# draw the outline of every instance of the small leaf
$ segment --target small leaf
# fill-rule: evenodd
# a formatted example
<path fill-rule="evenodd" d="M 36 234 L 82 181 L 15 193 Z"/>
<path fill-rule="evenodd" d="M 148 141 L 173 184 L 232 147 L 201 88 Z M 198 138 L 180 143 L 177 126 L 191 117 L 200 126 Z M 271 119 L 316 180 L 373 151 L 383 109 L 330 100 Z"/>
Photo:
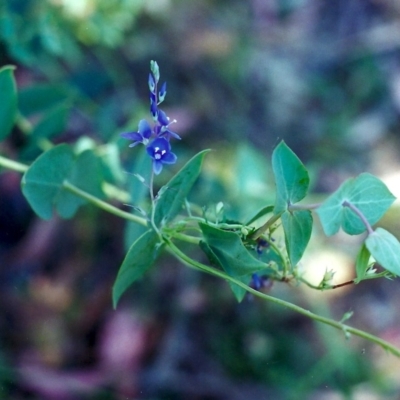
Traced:
<path fill-rule="evenodd" d="M 253 257 L 243 244 L 238 234 L 231 232 L 222 230 L 200 222 L 200 227 L 202 231 L 205 241 L 213 256 L 210 258 L 209 254 L 206 253 L 212 263 L 218 263 L 225 271 L 229 275 L 233 277 L 239 277 L 256 272 L 269 270 L 272 271 L 267 265 Z"/>
<path fill-rule="evenodd" d="M 160 251 L 161 247 L 157 233 L 152 230 L 148 230 L 134 242 L 128 251 L 120 268 L 112 290 L 113 306 L 115 309 L 120 298 L 127 289 L 136 281 L 141 278 L 146 271 L 153 265 Z"/>
<path fill-rule="evenodd" d="M 24 116 L 29 116 L 36 113 L 46 111 L 66 101 L 66 99 L 70 98 L 72 94 L 68 86 L 60 84 L 49 84 L 40 84 L 32 85 L 19 91 L 18 96 L 19 109 Z"/>
<path fill-rule="evenodd" d="M 286 211 L 281 216 L 283 228 L 284 229 L 286 246 L 291 263 L 294 267 L 299 262 L 307 246 L 311 236 L 313 220 L 310 210 L 296 210 L 291 212 Z"/>
<path fill-rule="evenodd" d="M 247 223 L 246 221 L 246 225 L 250 225 L 257 220 L 265 215 L 270 213 L 273 212 L 274 208 L 275 207 L 271 205 L 263 207 L 261 210 L 259 210 Z"/>
<path fill-rule="evenodd" d="M 211 265 L 218 267 L 222 269 L 225 269 L 222 264 L 214 253 L 210 246 L 206 242 L 200 241 L 199 246 L 207 256 L 208 259 Z M 245 289 L 231 282 L 228 282 L 231 289 L 234 295 L 238 302 L 242 301 L 246 293 Z M 224 271 L 229 275 L 248 285 L 251 279 L 251 274 L 247 274 L 242 276 L 231 275 L 229 271 Z"/>
<path fill-rule="evenodd" d="M 35 142 L 43 138 L 50 139 L 64 131 L 69 111 L 69 107 L 65 105 L 61 105 L 47 113 L 40 122 L 36 125 L 32 131 L 31 136 L 31 140 Z"/>
<path fill-rule="evenodd" d="M 387 231 L 382 228 L 378 227 L 375 231 L 368 236 L 365 242 L 367 248 L 371 254 L 380 265 L 384 268 L 390 272 L 395 275 L 400 276 L 400 244 L 396 237 Z"/>
<path fill-rule="evenodd" d="M 165 186 L 160 189 L 159 196 L 157 200 L 154 219 L 157 226 L 162 222 L 167 223 L 171 221 L 181 210 L 185 200 L 198 177 L 200 173 L 203 160 L 205 155 L 210 150 L 204 150 L 193 157 Z"/>
<path fill-rule="evenodd" d="M 308 172 L 300 160 L 290 148 L 282 141 L 274 150 L 272 157 L 272 165 L 275 178 L 276 188 L 276 199 L 274 213 L 278 214 L 286 210 L 288 205 L 296 203 L 301 200 L 306 196 L 309 184 L 309 177 Z"/>
<path fill-rule="evenodd" d="M 103 194 L 101 186 L 102 182 L 101 167 L 100 160 L 95 155 L 92 150 L 86 150 L 78 155 L 74 161 L 71 169 L 68 174 L 67 181 L 82 190 L 98 198 L 102 198 Z M 62 189 L 56 199 L 56 208 L 59 215 L 63 218 L 71 218 L 77 211 L 80 206 L 84 205 L 87 201 L 62 188 Z"/>
<path fill-rule="evenodd" d="M 339 189 L 326 199 L 325 201 L 316 211 L 320 219 L 325 233 L 329 236 L 335 234 L 342 227 L 345 232 L 351 235 L 360 234 L 366 230 L 365 226 L 357 215 L 347 207 L 343 207 L 343 202 L 347 201 L 359 209 L 371 225 L 378 222 L 393 202 L 395 198 L 382 181 L 368 173 L 364 173 L 355 178 L 349 179 L 342 184 Z"/>
<path fill-rule="evenodd" d="M 357 284 L 363 280 L 366 275 L 369 265 L 370 253 L 365 243 L 364 242 L 357 256 L 356 263 L 356 272 L 357 278 L 355 279 L 355 283 Z"/>
<path fill-rule="evenodd" d="M 76 159 L 71 148 L 66 144 L 61 144 L 44 153 L 39 157 L 35 161 L 25 173 L 21 183 L 22 187 L 22 191 L 32 208 L 38 216 L 44 219 L 51 219 L 54 207 L 63 218 L 68 218 L 72 217 L 80 205 L 87 202 L 63 188 L 63 183 L 67 180 L 79 188 L 95 196 L 102 197 L 100 167 L 98 160 L 90 150 L 84 151 Z"/>
<path fill-rule="evenodd" d="M 32 208 L 38 216 L 44 219 L 51 219 L 53 212 L 53 208 L 56 204 L 57 198 L 62 188 L 63 181 L 68 177 L 69 172 L 73 166 L 74 158 L 71 147 L 65 144 L 62 144 L 51 149 L 40 156 L 36 160 L 25 173 L 21 181 L 22 191 Z"/>
<path fill-rule="evenodd" d="M 16 85 L 14 77 L 13 70 L 16 68 L 12 66 L 6 66 L 0 69 L 0 94 L 1 98 L 0 105 L 0 140 L 2 140 L 8 136 L 11 131 L 16 119 L 17 113 L 17 98 Z"/>

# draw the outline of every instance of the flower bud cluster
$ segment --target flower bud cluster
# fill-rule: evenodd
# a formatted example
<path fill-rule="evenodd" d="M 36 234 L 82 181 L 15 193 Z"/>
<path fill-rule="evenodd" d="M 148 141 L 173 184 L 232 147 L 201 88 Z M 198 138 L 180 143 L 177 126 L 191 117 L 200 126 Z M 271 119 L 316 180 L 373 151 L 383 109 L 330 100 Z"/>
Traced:
<path fill-rule="evenodd" d="M 158 107 L 165 99 L 167 91 L 166 81 L 162 84 L 159 90 L 158 86 L 160 75 L 158 65 L 156 61 L 151 61 L 150 66 L 150 71 L 148 79 L 148 84 L 150 92 L 150 112 L 154 123 L 152 128 L 147 120 L 143 119 L 139 121 L 138 131 L 122 133 L 120 136 L 133 142 L 128 147 L 134 147 L 139 144 L 145 145 L 147 153 L 153 159 L 153 172 L 157 175 L 161 172 L 164 164 L 174 164 L 178 157 L 171 151 L 170 138 L 181 139 L 179 135 L 171 130 L 170 127 L 176 120 L 171 121 L 164 111 Z"/>

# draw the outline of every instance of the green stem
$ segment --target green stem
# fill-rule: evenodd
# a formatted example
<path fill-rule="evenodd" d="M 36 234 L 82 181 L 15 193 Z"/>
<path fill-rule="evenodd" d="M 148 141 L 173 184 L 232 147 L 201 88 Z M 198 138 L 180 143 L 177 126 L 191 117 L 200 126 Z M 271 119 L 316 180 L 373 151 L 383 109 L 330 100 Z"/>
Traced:
<path fill-rule="evenodd" d="M 290 211 L 299 210 L 314 210 L 321 206 L 322 203 L 314 203 L 312 204 L 292 204 L 288 206 L 288 210 Z"/>
<path fill-rule="evenodd" d="M 121 210 L 78 188 L 67 181 L 63 181 L 63 187 L 78 196 L 85 199 L 89 202 L 106 211 L 110 213 L 125 219 L 139 224 L 147 227 L 147 223 L 146 219 L 139 217 L 127 212 Z M 14 161 L 0 155 L 0 166 L 22 173 L 26 172 L 29 168 L 27 165 Z"/>
<path fill-rule="evenodd" d="M 139 217 L 127 212 L 123 211 L 118 208 L 113 206 L 108 203 L 103 201 L 96 197 L 78 188 L 67 181 L 63 181 L 63 188 L 84 199 L 93 204 L 101 209 L 117 216 L 144 226 L 147 226 L 147 222 L 146 219 Z"/>
<path fill-rule="evenodd" d="M 281 217 L 282 213 L 280 213 L 272 216 L 268 219 L 266 223 L 265 223 L 253 233 L 250 237 L 255 240 L 257 239 L 266 231 Z"/>
<path fill-rule="evenodd" d="M 328 318 L 315 314 L 312 312 L 294 304 L 260 292 L 229 276 L 223 272 L 198 262 L 192 259 L 185 254 L 169 240 L 165 238 L 165 239 L 170 251 L 178 259 L 186 265 L 233 283 L 239 286 L 256 297 L 285 307 L 293 311 L 319 322 L 333 327 L 342 331 L 346 334 L 353 334 L 376 344 L 400 358 L 400 349 L 394 346 L 388 342 L 366 332 Z"/>
<path fill-rule="evenodd" d="M 370 224 L 361 211 L 355 205 L 350 202 L 346 200 L 342 203 L 342 204 L 343 207 L 347 207 L 355 213 L 360 219 L 365 226 L 367 230 L 368 234 L 372 234 L 374 232 Z"/>
<path fill-rule="evenodd" d="M 2 156 L 0 156 L 0 165 L 6 168 L 22 173 L 26 172 L 26 171 L 28 168 L 28 166 L 24 164 L 14 161 Z"/>

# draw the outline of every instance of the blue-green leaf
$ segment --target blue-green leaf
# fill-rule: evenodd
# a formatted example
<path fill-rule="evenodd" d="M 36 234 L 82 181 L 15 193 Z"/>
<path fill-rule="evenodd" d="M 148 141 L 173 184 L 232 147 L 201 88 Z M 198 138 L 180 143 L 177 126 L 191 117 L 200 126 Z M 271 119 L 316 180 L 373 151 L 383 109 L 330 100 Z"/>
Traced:
<path fill-rule="evenodd" d="M 85 150 L 76 157 L 67 178 L 68 182 L 90 194 L 98 198 L 102 198 L 103 194 L 101 186 L 102 182 L 102 172 L 101 163 L 92 150 Z M 59 215 L 64 218 L 71 218 L 76 212 L 80 206 L 85 205 L 87 201 L 62 188 L 60 193 L 56 199 L 56 208 Z"/>
<path fill-rule="evenodd" d="M 23 193 L 34 211 L 43 219 L 51 219 L 55 208 L 62 217 L 67 218 L 73 216 L 79 206 L 85 201 L 63 188 L 64 181 L 68 181 L 83 190 L 95 196 L 100 197 L 102 195 L 100 186 L 101 182 L 100 167 L 97 159 L 90 150 L 83 152 L 76 159 L 70 146 L 66 144 L 61 144 L 44 153 L 39 157 L 35 161 L 26 172 L 23 177 L 21 184 Z"/>
<path fill-rule="evenodd" d="M 367 248 L 371 254 L 380 265 L 387 270 L 395 275 L 400 276 L 400 244 L 397 238 L 383 228 L 378 227 L 373 233 L 369 234 L 365 242 Z"/>
<path fill-rule="evenodd" d="M 204 223 L 199 223 L 200 227 L 202 231 L 205 242 L 211 251 L 214 257 L 210 261 L 215 263 L 215 259 L 220 264 L 227 274 L 233 277 L 239 277 L 250 274 L 255 272 L 271 270 L 268 265 L 256 259 L 246 248 L 243 244 L 239 235 L 233 232 L 225 231 L 211 226 Z"/>
<path fill-rule="evenodd" d="M 250 225 L 257 220 L 265 215 L 273 212 L 274 208 L 275 207 L 271 205 L 263 207 L 261 210 L 259 210 L 247 223 L 246 221 L 246 225 Z"/>
<path fill-rule="evenodd" d="M 15 122 L 16 117 L 17 113 L 17 98 L 16 85 L 14 77 L 13 70 L 16 68 L 12 66 L 6 66 L 0 69 L 0 137 L 0 141 L 7 137 L 11 130 Z"/>
<path fill-rule="evenodd" d="M 66 85 L 58 84 L 49 84 L 38 84 L 27 87 L 19 91 L 18 96 L 19 109 L 23 115 L 28 116 L 36 113 L 45 111 L 55 107 L 55 106 L 65 102 L 71 95 L 70 89 Z"/>
<path fill-rule="evenodd" d="M 366 275 L 369 266 L 370 252 L 367 247 L 365 243 L 364 242 L 357 256 L 356 263 L 356 272 L 357 278 L 355 279 L 355 283 L 358 283 L 363 280 Z"/>
<path fill-rule="evenodd" d="M 157 233 L 152 230 L 148 230 L 134 242 L 128 251 L 118 273 L 112 292 L 113 306 L 116 307 L 120 298 L 127 289 L 136 281 L 141 278 L 146 271 L 153 265 L 160 251 L 161 247 Z"/>
<path fill-rule="evenodd" d="M 297 210 L 289 212 L 287 211 L 282 214 L 281 218 L 284 231 L 287 251 L 292 265 L 295 266 L 300 260 L 307 246 L 311 236 L 313 221 L 311 213 L 309 210 Z"/>
<path fill-rule="evenodd" d="M 156 205 L 154 220 L 157 226 L 162 222 L 167 223 L 177 216 L 181 210 L 185 200 L 198 177 L 200 173 L 203 160 L 205 155 L 210 150 L 204 150 L 196 155 L 163 187 L 160 190 Z"/>
<path fill-rule="evenodd" d="M 207 256 L 208 259 L 211 265 L 218 267 L 224 270 L 228 275 L 233 277 L 238 280 L 248 285 L 251 279 L 251 275 L 247 274 L 242 276 L 231 275 L 229 267 L 227 272 L 224 266 L 212 249 L 206 242 L 202 241 L 199 244 L 199 246 Z M 246 293 L 245 289 L 231 282 L 228 282 L 231 289 L 234 295 L 238 302 L 242 301 Z"/>
<path fill-rule="evenodd" d="M 275 214 L 279 214 L 287 209 L 288 205 L 296 203 L 301 200 L 306 196 L 309 184 L 309 177 L 308 172 L 300 160 L 290 148 L 282 141 L 274 150 L 272 157 L 272 166 L 275 178 L 276 188 L 276 199 L 274 211 Z"/>
<path fill-rule="evenodd" d="M 364 215 L 368 222 L 372 225 L 378 222 L 393 202 L 395 198 L 382 181 L 368 173 L 364 173 L 355 178 L 349 179 L 343 183 L 337 191 L 327 198 L 323 204 L 316 210 L 318 214 L 325 233 L 329 236 L 337 233 L 341 226 L 346 233 L 353 235 L 360 234 L 366 230 L 365 226 L 357 215 L 352 210 L 347 207 L 343 207 L 344 200 L 351 203 Z"/>
<path fill-rule="evenodd" d="M 36 160 L 25 173 L 21 181 L 22 191 L 32 208 L 38 216 L 44 219 L 51 219 L 53 212 L 53 207 L 55 207 L 59 195 L 62 190 L 63 181 L 67 178 L 69 173 L 72 168 L 74 160 L 74 156 L 71 147 L 63 143 L 44 153 L 39 157 Z"/>

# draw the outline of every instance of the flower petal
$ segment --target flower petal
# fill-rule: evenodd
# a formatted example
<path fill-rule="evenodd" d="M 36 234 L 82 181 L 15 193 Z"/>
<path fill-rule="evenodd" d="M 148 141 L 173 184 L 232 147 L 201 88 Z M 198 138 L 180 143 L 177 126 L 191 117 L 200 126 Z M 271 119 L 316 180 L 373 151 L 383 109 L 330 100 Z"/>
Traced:
<path fill-rule="evenodd" d="M 158 113 L 158 121 L 161 125 L 166 126 L 170 123 L 168 118 L 165 112 L 161 110 L 159 110 Z"/>
<path fill-rule="evenodd" d="M 149 139 L 152 133 L 151 127 L 147 121 L 147 120 L 142 119 L 139 123 L 139 131 L 138 129 L 139 134 L 143 137 Z"/>
<path fill-rule="evenodd" d="M 177 161 L 177 157 L 174 153 L 170 152 L 164 155 L 161 161 L 166 164 L 173 164 Z"/>
<path fill-rule="evenodd" d="M 160 171 L 161 173 L 163 167 L 163 163 L 161 161 L 157 160 L 153 160 L 153 170 L 156 175 L 160 174 Z"/>
<path fill-rule="evenodd" d="M 137 141 L 141 142 L 143 138 L 138 132 L 126 132 L 128 133 L 124 133 L 120 134 L 121 137 L 130 140 Z"/>

